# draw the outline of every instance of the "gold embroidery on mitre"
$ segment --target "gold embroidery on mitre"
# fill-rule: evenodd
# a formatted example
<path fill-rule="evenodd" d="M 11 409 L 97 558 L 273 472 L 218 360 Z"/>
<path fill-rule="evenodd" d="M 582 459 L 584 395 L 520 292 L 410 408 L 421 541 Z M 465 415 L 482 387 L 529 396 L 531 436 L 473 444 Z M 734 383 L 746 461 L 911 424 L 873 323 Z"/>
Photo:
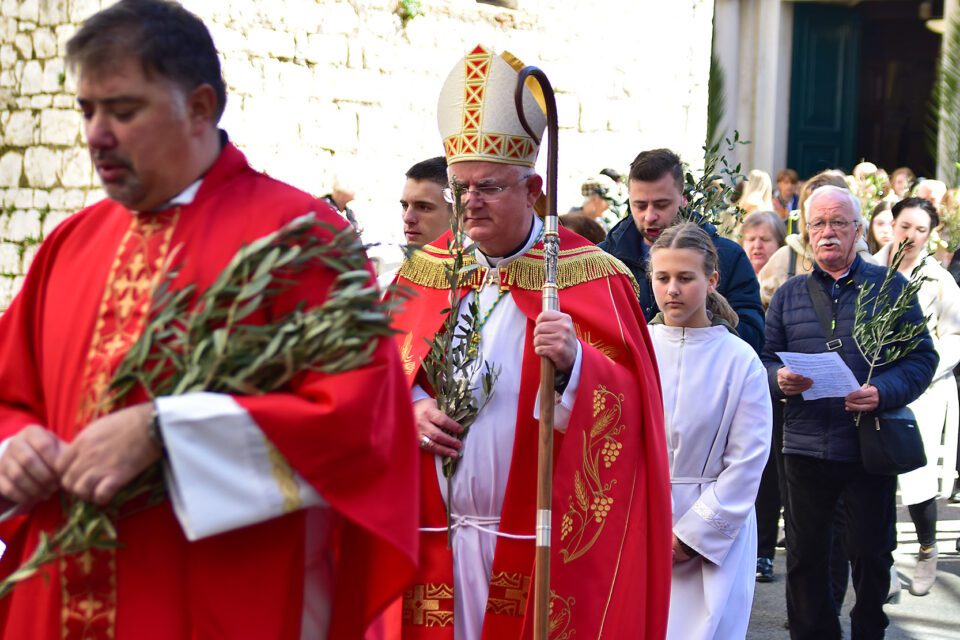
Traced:
<path fill-rule="evenodd" d="M 507 52 L 498 56 L 482 45 L 477 45 L 457 63 L 446 79 L 440 93 L 438 119 L 446 157 L 449 164 L 470 160 L 534 167 L 539 146 L 523 127 L 516 112 L 514 95 L 518 73 L 525 65 Z M 525 112 L 533 130 L 541 132 L 546 125 L 545 104 L 541 88 L 532 77 L 525 81 L 524 98 Z"/>
<path fill-rule="evenodd" d="M 270 441 L 265 441 L 268 459 L 271 466 L 271 472 L 276 483 L 278 490 L 282 497 L 282 509 L 285 514 L 298 510 L 302 504 L 299 488 L 296 482 L 293 469 L 280 451 Z"/>
<path fill-rule="evenodd" d="M 614 504 L 612 490 L 617 482 L 608 471 L 616 462 L 622 450 L 620 436 L 626 427 L 621 421 L 624 396 L 615 394 L 599 384 L 593 393 L 593 426 L 584 436 L 582 468 L 574 473 L 574 495 L 568 497 L 568 509 L 561 519 L 561 545 L 560 554 L 566 564 L 584 555 L 596 542 L 603 530 Z"/>
<path fill-rule="evenodd" d="M 401 346 L 400 351 L 401 360 L 404 373 L 407 377 L 412 374 L 416 367 L 412 354 L 413 332 L 408 332 Z"/>
<path fill-rule="evenodd" d="M 498 572 L 491 575 L 486 611 L 491 613 L 522 617 L 525 613 L 531 578 L 527 575 L 517 572 Z"/>
<path fill-rule="evenodd" d="M 561 250 L 557 266 L 557 285 L 560 290 L 591 281 L 621 274 L 629 278 L 635 294 L 639 295 L 639 288 L 628 268 L 620 261 L 594 246 Z M 426 247 L 404 261 L 399 270 L 399 276 L 423 287 L 437 289 L 449 289 L 448 269 L 452 268 L 452 259 L 448 251 L 432 247 Z M 503 284 L 509 287 L 537 291 L 542 290 L 545 278 L 543 256 L 543 250 L 531 249 L 523 256 L 513 261 L 504 269 Z M 479 268 L 460 276 L 460 286 L 479 286 L 483 276 Z M 475 258 L 466 257 L 464 267 L 476 264 Z"/>
<path fill-rule="evenodd" d="M 548 636 L 549 640 L 569 640 L 576 635 L 576 630 L 571 628 L 573 622 L 572 609 L 577 600 L 572 596 L 565 598 L 560 596 L 555 592 L 551 590 L 550 595 L 548 619 Z"/>
<path fill-rule="evenodd" d="M 445 627 L 453 625 L 453 585 L 442 583 L 415 584 L 404 592 L 402 604 L 402 623 L 406 625 L 433 627 Z"/>

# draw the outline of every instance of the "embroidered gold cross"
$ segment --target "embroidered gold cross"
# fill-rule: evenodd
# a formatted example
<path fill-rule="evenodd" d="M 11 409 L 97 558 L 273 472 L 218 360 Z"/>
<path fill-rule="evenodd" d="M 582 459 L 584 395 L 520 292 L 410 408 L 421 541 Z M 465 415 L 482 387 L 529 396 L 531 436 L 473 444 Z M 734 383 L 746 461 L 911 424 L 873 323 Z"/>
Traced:
<path fill-rule="evenodd" d="M 410 597 L 404 597 L 403 605 L 404 617 L 410 617 L 412 624 L 421 625 L 425 623 L 427 612 L 439 611 L 439 600 L 426 598 L 426 589 L 425 585 L 417 585 L 412 588 L 412 593 Z"/>

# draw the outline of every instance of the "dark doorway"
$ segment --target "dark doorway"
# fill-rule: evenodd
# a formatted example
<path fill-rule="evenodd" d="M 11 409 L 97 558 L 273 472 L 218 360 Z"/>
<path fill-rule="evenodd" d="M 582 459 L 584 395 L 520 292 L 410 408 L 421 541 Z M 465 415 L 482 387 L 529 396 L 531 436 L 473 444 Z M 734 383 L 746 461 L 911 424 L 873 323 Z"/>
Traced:
<path fill-rule="evenodd" d="M 848 171 L 863 158 L 889 171 L 901 166 L 909 166 L 919 175 L 932 175 L 935 164 L 930 141 L 930 128 L 936 126 L 930 115 L 930 99 L 940 47 L 940 36 L 926 29 L 918 1 L 863 1 L 852 7 L 838 3 L 795 3 L 788 163 L 804 177 L 833 166 Z M 926 5 L 930 17 L 942 16 L 942 0 Z"/>
<path fill-rule="evenodd" d="M 856 113 L 859 61 L 859 14 L 853 9 L 840 5 L 796 3 L 795 8 L 788 156 L 788 165 L 798 171 L 801 177 L 806 177 L 828 168 L 849 166 L 855 154 Z"/>
<path fill-rule="evenodd" d="M 920 2 L 866 2 L 857 7 L 861 15 L 860 79 L 856 160 L 867 159 L 890 172 L 901 166 L 909 166 L 919 175 L 932 176 L 936 168 L 930 141 L 930 129 L 937 127 L 930 114 L 930 99 L 934 85 L 941 37 L 927 29 L 919 13 Z M 942 1 L 930 8 L 942 17 Z"/>

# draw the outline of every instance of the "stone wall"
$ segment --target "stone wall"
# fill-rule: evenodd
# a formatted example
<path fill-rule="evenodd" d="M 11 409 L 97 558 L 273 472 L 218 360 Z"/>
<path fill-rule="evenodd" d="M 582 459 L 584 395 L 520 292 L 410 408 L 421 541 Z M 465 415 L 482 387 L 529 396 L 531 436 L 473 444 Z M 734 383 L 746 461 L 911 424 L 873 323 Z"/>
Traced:
<path fill-rule="evenodd" d="M 557 92 L 560 127 L 560 211 L 580 203 L 579 182 L 606 166 L 624 169 L 640 149 L 669 145 L 696 164 L 704 136 L 713 0 L 616 0 L 580 4 L 565 0 L 518 0 L 516 11 L 465 0 L 421 0 L 422 15 L 402 21 L 396 0 L 185 0 L 183 4 L 206 20 L 223 58 L 229 97 L 222 124 L 255 167 L 318 195 L 326 194 L 335 178 L 353 185 L 359 198 L 354 203 L 368 240 L 395 243 L 402 240 L 398 201 L 405 171 L 413 162 L 442 153 L 435 117 L 437 93 L 452 65 L 477 41 L 508 51 L 546 71 Z M 0 279 L 0 310 L 7 305 L 43 236 L 72 212 L 101 197 L 82 140 L 82 121 L 73 101 L 74 80 L 63 67 L 64 46 L 78 23 L 111 0 L 0 0 Z"/>

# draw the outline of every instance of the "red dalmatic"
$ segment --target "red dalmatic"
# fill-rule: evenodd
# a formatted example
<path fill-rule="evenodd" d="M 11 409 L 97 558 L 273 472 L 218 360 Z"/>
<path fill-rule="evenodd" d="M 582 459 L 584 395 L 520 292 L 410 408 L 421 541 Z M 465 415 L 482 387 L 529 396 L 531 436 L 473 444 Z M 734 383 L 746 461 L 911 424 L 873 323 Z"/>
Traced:
<path fill-rule="evenodd" d="M 583 239 L 561 228 L 561 254 L 558 266 L 561 310 L 572 317 L 583 351 L 581 376 L 567 433 L 556 434 L 552 532 L 550 637 L 558 639 L 615 638 L 663 638 L 666 629 L 671 569 L 670 497 L 660 389 L 653 351 L 627 268 Z M 514 447 L 500 526 L 502 531 L 533 535 L 535 524 L 537 421 L 533 417 L 539 381 L 539 359 L 532 346 L 533 326 L 542 306 L 543 244 L 539 244 L 500 272 L 500 281 L 527 319 Z M 449 233 L 408 260 L 400 270 L 398 283 L 416 292 L 395 321 L 407 382 L 413 384 L 432 336 L 440 329 L 449 300 L 443 265 L 451 259 L 445 249 Z M 532 637 L 533 540 L 498 538 L 481 637 L 491 640 Z M 422 537 L 419 574 L 403 597 L 403 639 L 449 640 L 453 638 L 453 564 L 444 535 Z M 432 454 L 421 453 L 421 528 L 444 527 L 447 522 Z M 477 283 L 485 276 L 477 269 L 468 285 Z"/>
<path fill-rule="evenodd" d="M 200 291 L 208 287 L 239 248 L 309 211 L 337 229 L 345 225 L 327 205 L 251 169 L 237 148 L 228 144 L 206 175 L 193 202 L 158 214 L 135 214 L 107 199 L 66 220 L 42 245 L 18 297 L 0 319 L 0 438 L 10 437 L 28 424 L 41 424 L 67 442 L 104 411 L 103 396 L 118 363 L 143 330 L 151 294 L 166 258 L 176 249 L 174 263 L 182 265 L 178 284 L 195 283 Z M 121 549 L 71 556 L 46 567 L 0 602 L 0 636 L 13 639 L 299 638 L 304 588 L 304 516 L 301 511 L 189 544 L 167 502 L 156 507 L 122 515 L 117 524 Z M 415 566 L 418 476 L 415 437 L 407 389 L 393 343 L 383 339 L 368 366 L 341 375 L 305 374 L 287 392 L 236 398 L 292 467 L 320 493 L 338 515 L 330 638 L 355 639 L 409 580 Z M 10 545 L 0 564 L 0 575 L 9 575 L 34 549 L 40 532 L 52 532 L 62 521 L 60 499 L 56 496 L 16 520 L 0 523 L 0 536 Z M 299 302 L 321 303 L 333 274 L 316 269 L 261 314 L 264 319 Z"/>

